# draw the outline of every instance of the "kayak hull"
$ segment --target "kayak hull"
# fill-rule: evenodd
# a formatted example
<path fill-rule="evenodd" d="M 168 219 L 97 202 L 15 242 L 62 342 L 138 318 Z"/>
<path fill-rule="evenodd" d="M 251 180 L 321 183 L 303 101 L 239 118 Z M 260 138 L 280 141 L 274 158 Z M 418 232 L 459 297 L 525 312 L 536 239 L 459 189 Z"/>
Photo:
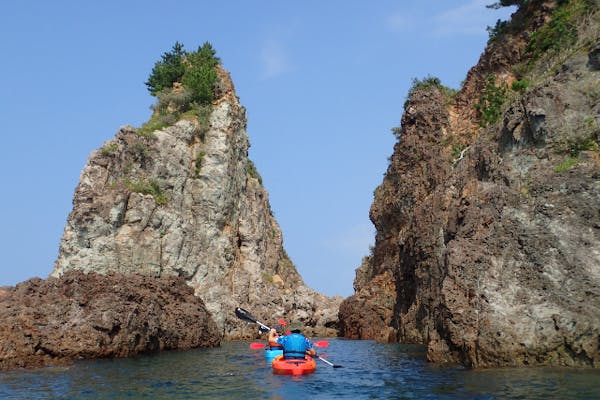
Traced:
<path fill-rule="evenodd" d="M 284 359 L 282 354 L 274 358 L 272 363 L 273 373 L 280 375 L 298 375 L 309 374 L 314 372 L 316 368 L 316 361 L 311 357 L 307 356 L 303 359 Z"/>

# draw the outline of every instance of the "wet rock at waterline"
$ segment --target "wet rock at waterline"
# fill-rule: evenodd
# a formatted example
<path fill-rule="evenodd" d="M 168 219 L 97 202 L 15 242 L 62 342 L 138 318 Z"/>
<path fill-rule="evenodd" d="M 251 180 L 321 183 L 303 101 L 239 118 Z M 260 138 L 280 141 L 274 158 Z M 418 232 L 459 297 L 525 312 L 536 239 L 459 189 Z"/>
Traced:
<path fill-rule="evenodd" d="M 112 273 L 105 275 L 72 271 L 64 274 L 59 278 L 42 279 L 36 278 L 25 281 L 14 287 L 4 288 L 0 293 L 0 370 L 23 367 L 34 367 L 66 364 L 78 359 L 131 356 L 136 354 L 163 350 L 218 346 L 222 337 L 216 324 L 200 298 L 196 296 L 183 279 L 174 277 L 154 278 L 141 275 Z"/>

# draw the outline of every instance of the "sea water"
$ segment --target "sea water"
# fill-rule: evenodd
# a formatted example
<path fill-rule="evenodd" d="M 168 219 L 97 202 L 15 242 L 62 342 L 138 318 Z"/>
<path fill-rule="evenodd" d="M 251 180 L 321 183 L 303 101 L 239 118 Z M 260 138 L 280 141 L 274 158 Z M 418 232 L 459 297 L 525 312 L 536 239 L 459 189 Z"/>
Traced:
<path fill-rule="evenodd" d="M 392 344 L 378 344 L 371 341 L 356 341 L 328 338 L 330 346 L 319 349 L 322 357 L 343 368 L 334 368 L 319 360 L 315 374 L 300 376 L 288 376 L 274 375 L 261 350 L 251 350 L 248 342 L 224 343 L 220 348 L 165 352 L 125 359 L 80 361 L 69 367 L 54 367 L 31 370 L 19 370 L 0 373 L 0 399 L 283 399 L 558 399 L 600 399 L 600 370 L 541 368 L 513 368 L 470 370 L 459 367 L 440 367 L 427 363 L 424 348 L 419 346 Z"/>

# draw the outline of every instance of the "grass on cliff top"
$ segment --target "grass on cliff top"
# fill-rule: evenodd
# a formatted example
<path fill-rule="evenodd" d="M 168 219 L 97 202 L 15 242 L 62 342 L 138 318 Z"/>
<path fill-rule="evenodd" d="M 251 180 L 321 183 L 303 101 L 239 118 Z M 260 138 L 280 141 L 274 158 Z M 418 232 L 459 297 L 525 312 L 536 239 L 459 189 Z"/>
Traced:
<path fill-rule="evenodd" d="M 443 85 L 438 77 L 428 75 L 422 79 L 413 78 L 412 83 L 407 95 L 407 99 L 404 104 L 405 110 L 408 104 L 409 104 L 412 97 L 417 91 L 430 91 L 436 89 L 438 89 L 442 91 L 446 97 L 450 98 L 454 98 L 458 92 L 458 90 L 452 89 Z"/>

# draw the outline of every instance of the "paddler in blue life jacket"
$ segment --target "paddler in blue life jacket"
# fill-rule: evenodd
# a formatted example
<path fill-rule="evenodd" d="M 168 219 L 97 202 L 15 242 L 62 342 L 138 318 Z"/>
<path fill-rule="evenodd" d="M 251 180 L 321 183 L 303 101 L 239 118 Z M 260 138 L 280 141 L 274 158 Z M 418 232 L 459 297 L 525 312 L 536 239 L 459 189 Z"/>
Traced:
<path fill-rule="evenodd" d="M 278 337 L 276 341 L 283 346 L 283 359 L 304 359 L 305 355 L 315 356 L 316 352 L 311 341 L 302 334 L 300 328 L 291 329 L 290 333 L 284 336 Z"/>

